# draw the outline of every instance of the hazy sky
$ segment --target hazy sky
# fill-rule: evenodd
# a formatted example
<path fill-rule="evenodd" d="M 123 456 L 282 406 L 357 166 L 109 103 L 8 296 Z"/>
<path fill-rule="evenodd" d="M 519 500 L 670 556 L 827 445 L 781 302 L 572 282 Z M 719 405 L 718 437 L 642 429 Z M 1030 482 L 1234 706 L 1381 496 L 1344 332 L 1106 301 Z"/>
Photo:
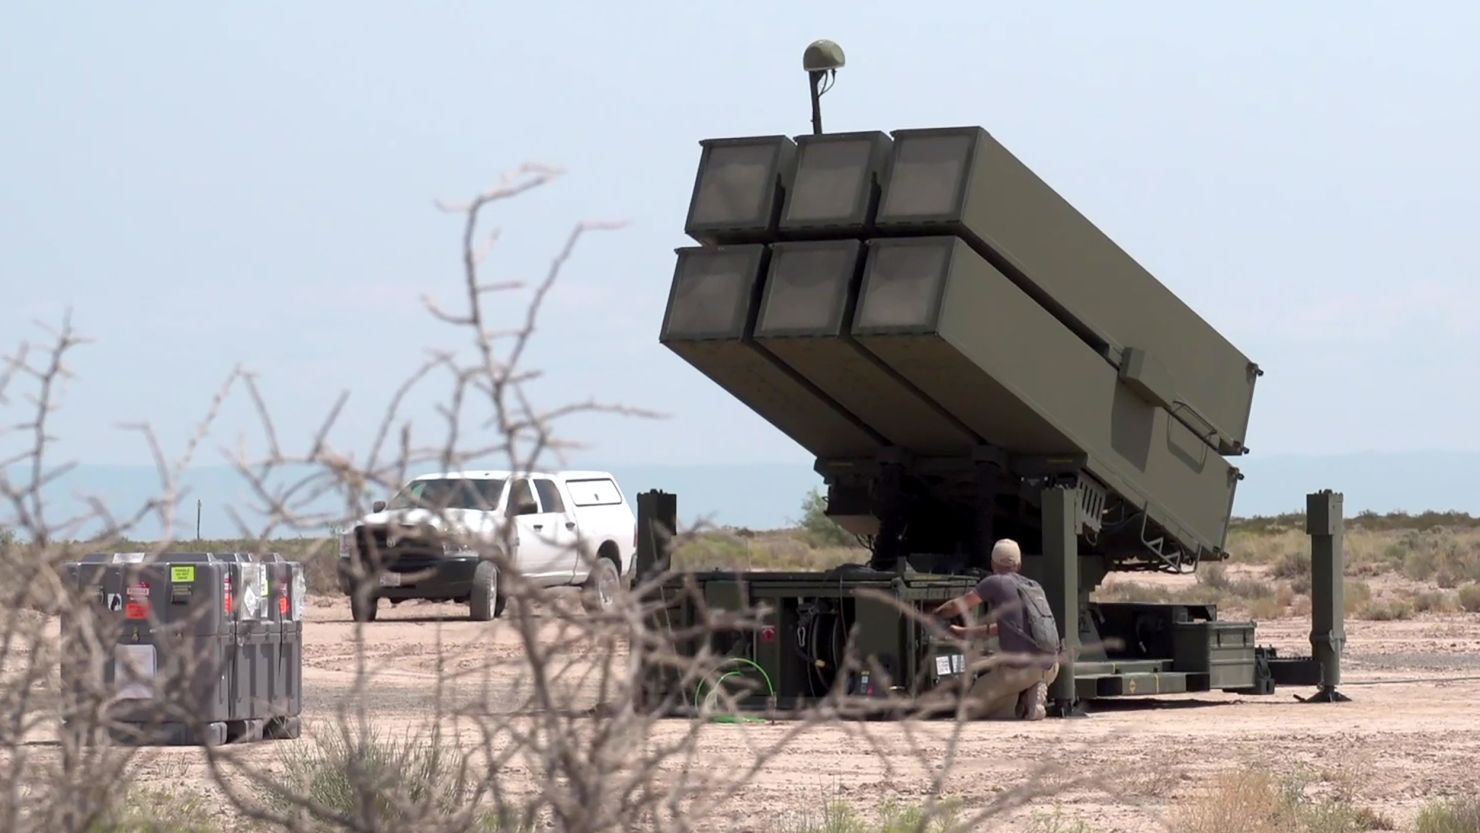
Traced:
<path fill-rule="evenodd" d="M 1479 7 L 1472 4 L 1280 3 L 1054 3 L 677 2 L 5 3 L 0 18 L 0 343 L 6 351 L 72 306 L 77 327 L 96 341 L 79 351 L 55 430 L 65 457 L 96 463 L 146 462 L 147 448 L 117 423 L 149 420 L 177 451 L 234 363 L 258 371 L 284 438 L 303 444 L 341 388 L 353 394 L 333 443 L 349 452 L 362 449 L 394 387 L 431 347 L 461 347 L 463 336 L 429 320 L 418 297 L 457 298 L 459 219 L 434 210 L 433 199 L 468 197 L 526 159 L 561 165 L 569 175 L 490 216 L 504 229 L 491 276 L 537 279 L 573 222 L 625 218 L 631 226 L 585 240 L 554 293 L 531 361 L 547 373 L 541 400 L 551 405 L 589 395 L 670 413 L 662 423 L 604 417 L 567 423 L 566 434 L 592 442 L 591 459 L 652 462 L 807 461 L 804 452 L 656 343 L 701 138 L 809 130 L 802 48 L 819 36 L 841 42 L 849 62 L 823 103 L 829 131 L 982 124 L 1267 371 L 1257 390 L 1249 443 L 1255 453 L 1480 448 L 1480 284 L 1474 226 L 1480 215 Z M 212 446 L 256 441 L 245 398 L 229 404 Z M 446 386 L 433 384 L 415 409 L 421 434 L 436 434 L 431 408 Z"/>

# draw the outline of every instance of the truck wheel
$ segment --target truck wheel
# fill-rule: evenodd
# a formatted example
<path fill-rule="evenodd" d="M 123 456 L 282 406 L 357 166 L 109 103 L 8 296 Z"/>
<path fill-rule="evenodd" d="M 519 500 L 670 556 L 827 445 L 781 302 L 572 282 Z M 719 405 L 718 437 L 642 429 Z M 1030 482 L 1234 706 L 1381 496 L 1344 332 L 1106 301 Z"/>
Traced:
<path fill-rule="evenodd" d="M 376 618 L 379 599 L 373 595 L 364 597 L 357 593 L 350 596 L 352 619 L 357 622 L 373 622 Z"/>
<path fill-rule="evenodd" d="M 475 621 L 489 621 L 502 615 L 507 599 L 498 592 L 498 580 L 497 569 L 492 562 L 484 561 L 479 563 L 475 569 L 469 601 L 471 619 Z"/>
<path fill-rule="evenodd" d="M 611 608 L 615 601 L 615 596 L 622 582 L 616 564 L 610 559 L 605 557 L 597 557 L 584 587 L 583 599 L 586 609 L 590 612 L 600 612 Z"/>

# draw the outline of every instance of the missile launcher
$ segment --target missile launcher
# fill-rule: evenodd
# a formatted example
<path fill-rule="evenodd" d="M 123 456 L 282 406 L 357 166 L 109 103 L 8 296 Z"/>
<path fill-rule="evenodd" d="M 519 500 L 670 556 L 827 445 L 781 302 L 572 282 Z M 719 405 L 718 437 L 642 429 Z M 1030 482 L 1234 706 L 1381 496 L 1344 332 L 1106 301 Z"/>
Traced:
<path fill-rule="evenodd" d="M 804 135 L 767 135 L 703 140 L 685 231 L 697 245 L 679 248 L 660 342 L 810 453 L 828 494 L 828 515 L 869 545 L 869 563 L 828 574 L 695 575 L 709 603 L 741 608 L 769 598 L 780 638 L 823 613 L 854 622 L 861 645 L 912 645 L 884 652 L 892 661 L 928 655 L 900 622 L 850 597 L 849 587 L 886 587 L 899 600 L 952 596 L 987 571 L 993 541 L 1013 537 L 1025 552 L 1023 571 L 1047 589 L 1069 654 L 1052 694 L 1060 714 L 1096 697 L 1219 689 L 1267 693 L 1277 676 L 1299 677 L 1253 646 L 1253 623 L 1224 623 L 1208 605 L 1094 605 L 1088 595 L 1111 570 L 1182 572 L 1227 556 L 1225 545 L 1259 368 L 980 126 Z M 807 700 L 819 682 L 785 664 L 770 662 L 771 702 Z M 749 662 L 801 654 L 739 639 L 728 645 Z M 931 674 L 905 662 L 903 687 L 914 692 Z M 807 680 L 808 687 L 775 692 L 775 679 Z M 808 662 L 835 667 L 839 657 L 815 655 Z"/>

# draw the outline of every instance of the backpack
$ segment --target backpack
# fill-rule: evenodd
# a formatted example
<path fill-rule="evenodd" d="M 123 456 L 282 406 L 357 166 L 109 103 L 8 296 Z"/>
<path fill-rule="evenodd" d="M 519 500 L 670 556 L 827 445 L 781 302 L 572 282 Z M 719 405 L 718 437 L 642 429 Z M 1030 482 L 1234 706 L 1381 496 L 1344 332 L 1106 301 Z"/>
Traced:
<path fill-rule="evenodd" d="M 1038 583 L 1019 574 L 1013 573 L 1016 582 L 1019 599 L 1023 609 L 1029 637 L 1042 652 L 1049 654 L 1058 654 L 1062 646 L 1055 619 L 1045 592 Z"/>

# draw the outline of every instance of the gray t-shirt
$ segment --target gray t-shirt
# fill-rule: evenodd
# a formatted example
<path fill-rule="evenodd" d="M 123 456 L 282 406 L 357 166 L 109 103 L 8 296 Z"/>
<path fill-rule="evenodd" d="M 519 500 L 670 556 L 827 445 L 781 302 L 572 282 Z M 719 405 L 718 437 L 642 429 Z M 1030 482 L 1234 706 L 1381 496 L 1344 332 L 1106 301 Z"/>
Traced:
<path fill-rule="evenodd" d="M 1017 655 L 1024 658 L 1044 656 L 1031 637 L 1025 607 L 1019 595 L 1016 577 L 1011 574 L 993 574 L 985 577 L 977 584 L 975 591 L 983 600 L 987 608 L 989 620 L 997 623 L 1000 649 L 1004 654 Z M 1029 662 L 1004 659 L 1006 663 L 1012 665 L 1025 665 Z"/>

